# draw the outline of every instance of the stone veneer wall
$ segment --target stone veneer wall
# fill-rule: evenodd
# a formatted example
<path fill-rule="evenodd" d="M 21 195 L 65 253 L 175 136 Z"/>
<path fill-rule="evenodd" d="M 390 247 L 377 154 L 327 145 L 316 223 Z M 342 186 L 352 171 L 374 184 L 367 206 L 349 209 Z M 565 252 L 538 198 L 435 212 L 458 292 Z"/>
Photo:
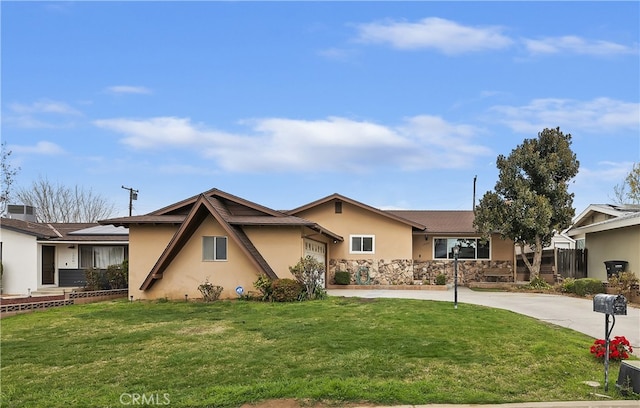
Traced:
<path fill-rule="evenodd" d="M 413 261 L 408 259 L 388 260 L 378 260 L 368 259 L 364 260 L 342 259 L 330 259 L 328 270 L 328 283 L 333 284 L 336 271 L 346 271 L 350 272 L 351 278 L 351 284 L 358 284 L 356 274 L 362 269 L 367 269 L 369 273 L 370 284 L 375 285 L 405 285 L 413 283 Z M 362 271 L 362 278 L 364 281 L 365 275 Z"/>
<path fill-rule="evenodd" d="M 328 284 L 334 284 L 335 271 L 350 271 L 351 279 L 350 284 L 357 285 L 356 273 L 362 269 L 368 269 L 371 285 L 406 285 L 413 284 L 417 279 L 427 284 L 434 284 L 437 275 L 444 273 L 447 277 L 447 283 L 452 283 L 454 279 L 454 262 L 449 260 L 415 261 L 406 259 L 386 260 L 378 260 L 368 259 L 364 260 L 342 259 L 330 259 L 327 272 Z M 469 282 L 484 282 L 483 270 L 489 268 L 509 268 L 513 270 L 513 261 L 464 260 L 458 260 L 458 283 L 462 285 Z M 362 279 L 366 277 L 363 272 Z"/>

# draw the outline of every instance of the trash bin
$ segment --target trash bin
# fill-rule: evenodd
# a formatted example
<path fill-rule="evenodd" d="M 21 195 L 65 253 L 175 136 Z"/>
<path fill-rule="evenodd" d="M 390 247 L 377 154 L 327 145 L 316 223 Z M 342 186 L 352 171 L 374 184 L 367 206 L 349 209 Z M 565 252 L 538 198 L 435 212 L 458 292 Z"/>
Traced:
<path fill-rule="evenodd" d="M 617 275 L 621 272 L 625 272 L 627 267 L 628 263 L 627 261 L 617 260 L 612 260 L 610 261 L 604 261 L 604 262 L 606 269 L 607 274 L 607 278 L 609 278 L 613 275 Z"/>

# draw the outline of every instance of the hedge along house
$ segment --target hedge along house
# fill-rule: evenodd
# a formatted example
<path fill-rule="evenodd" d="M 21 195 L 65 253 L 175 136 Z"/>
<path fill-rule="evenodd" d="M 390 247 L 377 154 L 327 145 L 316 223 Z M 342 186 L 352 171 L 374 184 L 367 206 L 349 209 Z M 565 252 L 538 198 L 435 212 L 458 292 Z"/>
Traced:
<path fill-rule="evenodd" d="M 459 244 L 459 278 L 461 283 L 487 280 L 488 276 L 494 276 L 496 270 L 504 271 L 508 280 L 514 280 L 514 245 L 512 241 L 503 239 L 495 233 L 485 242 L 473 227 L 474 211 L 427 211 L 423 210 L 403 211 L 380 210 L 338 194 L 334 194 L 288 212 L 301 217 L 315 221 L 349 240 L 330 245 L 329 254 L 328 282 L 332 283 L 336 271 L 350 271 L 352 284 L 393 285 L 408 285 L 416 283 L 433 283 L 437 275 L 445 274 L 450 283 L 453 279 L 453 247 Z"/>
<path fill-rule="evenodd" d="M 40 223 L 23 219 L 4 218 L 0 219 L 0 259 L 3 265 L 3 274 L 2 281 L 3 295 L 27 295 L 42 291 L 50 291 L 59 288 L 78 288 L 86 285 L 85 270 L 90 268 L 105 269 L 110 265 L 122 263 L 128 256 L 128 231 L 124 228 L 118 228 L 91 223 Z"/>
<path fill-rule="evenodd" d="M 253 283 L 261 273 L 273 278 L 293 278 L 288 267 L 295 265 L 303 256 L 311 255 L 325 264 L 328 244 L 343 241 L 342 237 L 327 230 L 314 222 L 274 210 L 216 189 L 208 191 L 145 215 L 104 220 L 100 223 L 128 227 L 130 248 L 129 275 L 129 295 L 137 299 L 153 299 L 166 297 L 173 299 L 202 298 L 197 286 L 207 281 L 225 288 L 220 297 L 227 298 L 237 297 L 236 288 L 240 286 L 246 291 L 253 290 Z"/>

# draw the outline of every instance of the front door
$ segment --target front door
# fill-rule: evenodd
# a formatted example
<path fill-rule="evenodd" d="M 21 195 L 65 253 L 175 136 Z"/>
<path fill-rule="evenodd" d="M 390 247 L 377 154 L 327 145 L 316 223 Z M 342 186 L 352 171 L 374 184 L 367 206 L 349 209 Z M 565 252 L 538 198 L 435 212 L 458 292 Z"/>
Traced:
<path fill-rule="evenodd" d="M 50 285 L 55 284 L 55 280 L 54 276 L 55 272 L 55 246 L 42 246 L 42 285 Z"/>

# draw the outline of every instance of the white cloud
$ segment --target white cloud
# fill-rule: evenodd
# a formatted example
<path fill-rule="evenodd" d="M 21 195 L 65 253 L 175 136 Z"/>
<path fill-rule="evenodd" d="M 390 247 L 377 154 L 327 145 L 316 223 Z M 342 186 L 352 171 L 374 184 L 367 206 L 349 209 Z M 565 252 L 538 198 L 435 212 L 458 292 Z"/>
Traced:
<path fill-rule="evenodd" d="M 8 112 L 2 115 L 2 121 L 8 125 L 15 127 L 35 129 L 42 128 L 48 129 L 57 128 L 66 128 L 74 126 L 73 118 L 81 117 L 83 113 L 64 102 L 42 99 L 30 104 L 18 103 L 11 103 L 7 104 Z"/>
<path fill-rule="evenodd" d="M 607 41 L 597 40 L 593 41 L 587 40 L 577 36 L 563 36 L 559 37 L 547 37 L 539 40 L 533 39 L 524 39 L 522 40 L 527 50 L 532 54 L 574 54 L 600 56 L 637 53 L 637 50 L 627 46 Z"/>
<path fill-rule="evenodd" d="M 634 162 L 620 162 L 602 161 L 597 163 L 597 168 L 590 168 L 582 166 L 580 167 L 579 172 L 576 178 L 576 183 L 592 183 L 595 181 L 602 181 L 614 184 L 622 183 L 632 169 Z"/>
<path fill-rule="evenodd" d="M 432 17 L 423 19 L 416 23 L 391 21 L 362 24 L 357 26 L 358 34 L 357 41 L 368 43 L 375 43 L 388 44 L 395 48 L 402 49 L 421 49 L 426 48 L 435 49 L 449 55 L 459 54 L 489 50 L 497 50 L 507 48 L 513 43 L 512 39 L 502 34 L 503 28 L 495 26 L 483 27 L 477 27 L 465 26 L 446 19 Z"/>
<path fill-rule="evenodd" d="M 152 92 L 151 90 L 145 87 L 139 86 L 115 85 L 117 86 L 111 86 L 106 88 L 107 93 L 120 94 L 151 94 Z"/>
<path fill-rule="evenodd" d="M 57 155 L 65 153 L 64 149 L 54 143 L 45 141 L 41 141 L 32 146 L 28 146 L 14 145 L 10 146 L 10 150 L 16 153 L 28 154 L 45 155 Z"/>
<path fill-rule="evenodd" d="M 473 143 L 473 139 L 481 132 L 475 127 L 468 125 L 452 124 L 437 116 L 420 115 L 406 119 L 406 124 L 401 129 L 404 134 L 417 138 L 418 143 L 425 148 L 421 158 L 426 156 L 429 161 L 440 163 L 433 167 L 449 168 L 463 168 L 469 166 L 475 157 L 491 155 L 492 151 L 488 147 Z M 421 168 L 421 160 L 414 164 L 417 168 Z"/>
<path fill-rule="evenodd" d="M 475 52 L 506 49 L 517 43 L 522 44 L 531 55 L 576 54 L 580 55 L 603 56 L 638 53 L 637 46 L 629 46 L 605 40 L 590 40 L 574 35 L 569 35 L 554 37 L 544 37 L 537 39 L 527 38 L 515 39 L 504 34 L 505 28 L 501 26 L 474 26 L 464 25 L 454 21 L 436 17 L 430 17 L 414 22 L 389 20 L 366 23 L 356 25 L 357 33 L 355 41 L 363 43 L 376 44 L 385 44 L 400 50 L 433 49 L 448 55 L 456 55 Z M 329 57 L 342 55 L 334 49 L 328 49 L 322 54 Z"/>
<path fill-rule="evenodd" d="M 598 98 L 587 101 L 582 101 L 567 99 L 548 98 L 532 100 L 527 106 L 492 106 L 491 111 L 496 112 L 499 116 L 498 120 L 517 132 L 526 133 L 536 133 L 545 128 L 554 128 L 559 126 L 565 131 L 570 133 L 577 130 L 592 133 L 606 132 L 610 133 L 622 130 L 640 132 L 640 104 L 616 100 L 608 98 Z"/>
<path fill-rule="evenodd" d="M 406 119 L 401 126 L 390 127 L 370 122 L 338 117 L 330 117 L 320 120 L 298 120 L 282 118 L 266 118 L 249 120 L 241 123 L 250 128 L 248 134 L 232 134 L 192 124 L 189 118 L 161 117 L 145 119 L 106 119 L 93 122 L 96 126 L 108 129 L 125 135 L 122 142 L 136 149 L 182 148 L 196 152 L 205 157 L 215 160 L 222 170 L 241 172 L 264 171 L 305 171 L 318 172 L 343 170 L 354 171 L 366 171 L 373 168 L 389 166 L 407 169 L 467 167 L 473 163 L 475 157 L 491 154 L 488 148 L 472 143 L 477 131 L 472 126 L 451 124 L 438 117 L 419 116 Z M 181 168 L 180 171 L 191 171 L 193 168 Z"/>
<path fill-rule="evenodd" d="M 126 135 L 122 142 L 134 148 L 145 149 L 151 149 L 169 147 L 184 147 L 222 143 L 231 138 L 221 132 L 209 131 L 191 123 L 190 119 L 186 118 L 166 117 L 157 117 L 143 120 L 129 119 L 117 119 L 97 120 L 93 123 L 99 127 L 109 129 Z"/>
<path fill-rule="evenodd" d="M 40 100 L 31 104 L 27 104 L 13 103 L 8 105 L 10 110 L 14 113 L 19 114 L 48 114 L 71 115 L 76 116 L 81 115 L 81 112 L 75 109 L 63 102 L 47 100 Z"/>
<path fill-rule="evenodd" d="M 321 56 L 329 59 L 340 60 L 347 60 L 355 54 L 354 50 L 349 49 L 332 47 L 333 48 L 328 48 L 320 50 L 316 53 Z"/>

